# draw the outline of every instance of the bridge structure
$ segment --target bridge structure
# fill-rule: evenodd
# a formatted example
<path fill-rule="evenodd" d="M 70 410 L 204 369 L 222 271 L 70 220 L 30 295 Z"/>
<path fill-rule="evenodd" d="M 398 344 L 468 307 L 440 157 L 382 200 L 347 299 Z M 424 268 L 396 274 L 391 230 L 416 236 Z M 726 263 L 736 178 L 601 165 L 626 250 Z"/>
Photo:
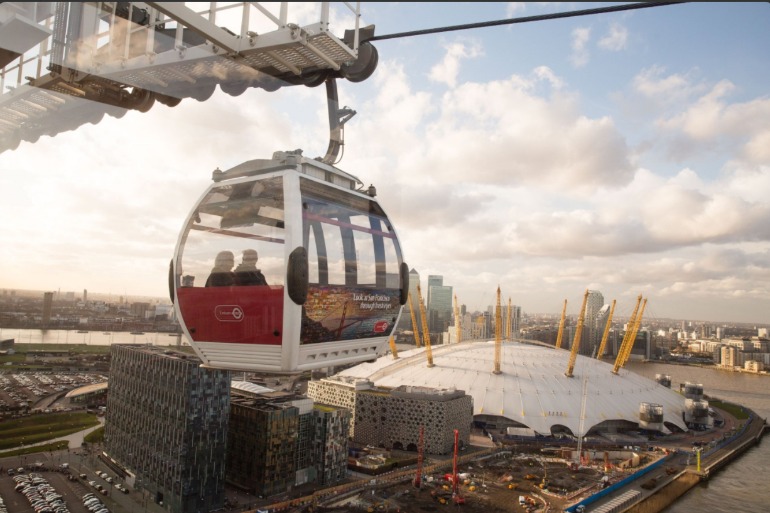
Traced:
<path fill-rule="evenodd" d="M 287 85 L 318 86 L 330 78 L 343 78 L 357 83 L 373 74 L 378 60 L 377 50 L 367 40 L 374 36 L 374 26 L 361 27 L 360 3 L 322 2 L 312 4 L 241 2 L 4 2 L 0 4 L 0 152 L 16 148 L 21 141 L 35 142 L 41 135 L 53 136 L 88 123 L 98 123 L 106 115 L 121 118 L 129 109 L 147 113 L 156 103 L 174 107 L 187 97 L 205 102 L 217 88 L 231 95 L 239 95 L 251 87 L 272 91 Z M 346 28 L 335 35 L 330 28 L 331 18 Z"/>

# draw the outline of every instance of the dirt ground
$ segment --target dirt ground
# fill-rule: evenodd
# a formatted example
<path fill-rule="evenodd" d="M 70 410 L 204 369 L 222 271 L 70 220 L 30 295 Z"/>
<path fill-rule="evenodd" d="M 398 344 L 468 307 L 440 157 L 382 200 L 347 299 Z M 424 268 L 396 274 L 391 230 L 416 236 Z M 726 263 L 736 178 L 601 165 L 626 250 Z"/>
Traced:
<path fill-rule="evenodd" d="M 459 467 L 458 494 L 465 500 L 461 506 L 453 502 L 453 490 L 451 481 L 445 473 L 427 475 L 420 489 L 416 489 L 409 481 L 373 492 L 367 492 L 340 508 L 324 510 L 340 512 L 344 511 L 418 513 L 449 510 L 460 508 L 467 512 L 486 513 L 520 511 L 544 511 L 547 502 L 559 510 L 566 504 L 573 502 L 568 496 L 586 488 L 599 486 L 603 475 L 603 468 L 599 465 L 574 471 L 570 469 L 567 462 L 558 458 L 546 458 L 539 454 L 526 455 L 519 454 L 493 458 Z M 520 497 L 524 498 L 526 505 L 520 505 Z"/>

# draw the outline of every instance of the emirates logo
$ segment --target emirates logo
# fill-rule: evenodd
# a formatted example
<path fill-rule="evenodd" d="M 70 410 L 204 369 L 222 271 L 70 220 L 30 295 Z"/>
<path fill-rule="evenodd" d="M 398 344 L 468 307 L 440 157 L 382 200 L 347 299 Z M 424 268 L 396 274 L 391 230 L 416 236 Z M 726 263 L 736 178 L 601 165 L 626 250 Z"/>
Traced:
<path fill-rule="evenodd" d="M 217 320 L 224 322 L 241 322 L 245 316 L 244 312 L 239 306 L 235 305 L 217 305 L 214 312 Z"/>

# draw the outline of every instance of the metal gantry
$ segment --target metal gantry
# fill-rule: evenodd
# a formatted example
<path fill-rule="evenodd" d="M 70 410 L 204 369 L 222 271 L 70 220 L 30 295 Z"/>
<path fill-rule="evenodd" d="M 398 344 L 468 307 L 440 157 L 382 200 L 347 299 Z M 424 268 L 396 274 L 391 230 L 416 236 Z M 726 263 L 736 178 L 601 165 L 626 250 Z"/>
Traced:
<path fill-rule="evenodd" d="M 14 148 L 23 140 L 35 142 L 41 135 L 54 135 L 89 122 L 97 123 L 107 114 L 119 118 L 129 109 L 147 112 L 156 101 L 173 107 L 185 98 L 208 99 L 217 87 L 234 96 L 253 86 L 272 91 L 286 85 L 318 86 L 328 78 L 344 78 L 356 82 L 368 78 L 377 66 L 377 50 L 365 40 L 374 35 L 374 27 L 360 28 L 360 3 L 338 2 L 316 2 L 316 12 L 308 16 L 308 4 L 244 2 L 240 3 L 124 2 L 2 2 L 0 6 L 0 151 Z M 350 24 L 340 37 L 329 30 L 331 15 Z"/>

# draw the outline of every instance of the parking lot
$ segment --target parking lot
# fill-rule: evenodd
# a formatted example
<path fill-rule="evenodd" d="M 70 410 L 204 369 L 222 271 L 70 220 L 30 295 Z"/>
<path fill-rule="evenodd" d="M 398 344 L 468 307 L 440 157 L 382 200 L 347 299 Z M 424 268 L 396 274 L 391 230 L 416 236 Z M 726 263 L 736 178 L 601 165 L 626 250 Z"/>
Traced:
<path fill-rule="evenodd" d="M 38 454 L 27 456 L 24 463 L 19 456 L 0 459 L 0 495 L 9 513 L 39 513 L 29 502 L 23 493 L 14 489 L 17 485 L 12 476 L 8 476 L 8 469 L 13 468 L 15 476 L 19 465 L 25 464 L 24 474 L 42 477 L 59 494 L 69 513 L 93 513 L 83 503 L 83 496 L 90 493 L 95 495 L 111 513 L 118 513 L 155 511 L 153 503 L 146 504 L 141 494 L 131 490 L 126 493 L 119 492 L 116 486 L 125 484 L 120 480 L 95 458 L 87 453 L 73 451 L 69 453 Z M 70 460 L 69 468 L 63 471 L 59 468 L 60 462 Z M 114 481 L 110 484 L 105 478 L 98 476 L 97 472 L 105 472 Z M 97 489 L 97 485 L 105 490 L 106 496 Z M 37 469 L 36 464 L 42 464 Z"/>
<path fill-rule="evenodd" d="M 46 397 L 54 398 L 74 388 L 84 385 L 107 382 L 107 376 L 101 373 L 65 372 L 46 372 L 0 373 L 0 416 L 10 417 L 24 413 L 32 409 Z M 49 407 L 41 407 L 41 411 Z"/>

